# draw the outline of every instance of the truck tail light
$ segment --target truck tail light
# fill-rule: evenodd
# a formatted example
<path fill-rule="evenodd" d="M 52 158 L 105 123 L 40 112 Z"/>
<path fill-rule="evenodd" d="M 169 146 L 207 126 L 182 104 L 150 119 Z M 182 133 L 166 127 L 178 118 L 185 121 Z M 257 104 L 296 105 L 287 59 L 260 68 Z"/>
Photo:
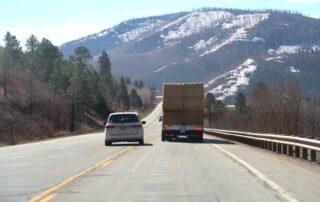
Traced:
<path fill-rule="evenodd" d="M 165 130 L 171 130 L 172 128 L 172 126 L 170 125 L 164 125 L 163 128 Z"/>
<path fill-rule="evenodd" d="M 113 125 L 108 125 L 104 128 L 108 129 L 112 129 L 116 127 Z"/>
<path fill-rule="evenodd" d="M 193 127 L 193 130 L 198 131 L 202 131 L 203 129 L 201 125 L 197 125 Z"/>
<path fill-rule="evenodd" d="M 137 129 L 142 127 L 142 125 L 140 124 L 134 124 L 136 125 L 132 125 L 132 127 Z"/>

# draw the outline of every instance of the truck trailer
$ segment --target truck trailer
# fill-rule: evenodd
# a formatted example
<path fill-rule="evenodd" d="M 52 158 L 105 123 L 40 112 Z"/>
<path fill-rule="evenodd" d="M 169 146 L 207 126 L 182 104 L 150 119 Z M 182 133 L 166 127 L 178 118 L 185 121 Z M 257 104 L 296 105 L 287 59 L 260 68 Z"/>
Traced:
<path fill-rule="evenodd" d="M 203 141 L 203 132 L 204 110 L 204 90 L 203 83 L 164 83 L 163 86 L 162 121 L 162 141 L 170 140 L 174 138 L 184 137 L 193 140 L 201 142 Z"/>

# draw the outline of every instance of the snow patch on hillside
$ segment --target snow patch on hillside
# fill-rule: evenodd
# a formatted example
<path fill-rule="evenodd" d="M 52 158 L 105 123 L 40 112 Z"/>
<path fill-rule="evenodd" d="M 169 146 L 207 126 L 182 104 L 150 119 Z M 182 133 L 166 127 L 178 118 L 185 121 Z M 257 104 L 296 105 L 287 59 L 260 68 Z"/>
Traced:
<path fill-rule="evenodd" d="M 225 23 L 221 26 L 225 29 L 233 29 L 237 28 L 230 36 L 230 37 L 219 43 L 214 45 L 209 43 L 209 41 L 207 44 L 212 46 L 210 50 L 206 51 L 199 56 L 202 57 L 205 55 L 215 52 L 224 46 L 228 44 L 230 44 L 236 41 L 248 41 L 247 36 L 247 30 L 252 28 L 264 20 L 268 19 L 269 15 L 269 13 L 262 13 L 260 14 L 252 14 L 240 15 L 238 16 L 230 22 L 226 23 Z M 262 40 L 258 38 L 254 40 Z"/>
<path fill-rule="evenodd" d="M 154 73 L 158 72 L 168 67 L 168 65 L 164 65 L 166 66 L 161 67 L 158 69 L 154 71 Z"/>
<path fill-rule="evenodd" d="M 199 33 L 206 29 L 214 27 L 219 25 L 224 21 L 229 19 L 233 17 L 233 16 L 234 15 L 229 12 L 223 11 L 209 11 L 205 12 L 194 12 L 183 17 L 161 28 L 161 31 L 170 27 L 172 29 L 166 34 L 168 35 L 161 35 L 165 42 L 170 40 L 174 40 L 184 38 L 189 36 L 195 34 Z"/>
<path fill-rule="evenodd" d="M 151 21 L 147 21 L 139 24 L 138 27 L 127 32 L 118 36 L 118 38 L 122 40 L 122 42 L 128 42 L 134 40 L 138 38 L 141 38 L 143 34 L 151 31 L 154 29 L 158 28 L 165 23 L 164 22 L 163 20 L 153 20 Z"/>
<path fill-rule="evenodd" d="M 274 57 L 270 57 L 265 59 L 265 61 L 273 61 L 281 63 L 284 61 L 280 60 L 284 58 L 284 56 L 276 56 Z"/>
<path fill-rule="evenodd" d="M 206 40 L 201 40 L 196 43 L 196 44 L 187 48 L 192 49 L 197 53 L 205 51 L 208 51 L 208 49 L 211 45 L 212 44 L 217 41 L 217 37 L 211 37 L 209 40 L 205 41 Z"/>
<path fill-rule="evenodd" d="M 232 21 L 223 23 L 222 25 L 223 29 L 232 29 L 238 27 L 250 28 L 255 26 L 262 21 L 266 19 L 268 19 L 269 15 L 268 13 L 259 13 L 255 14 L 245 14 L 236 16 Z"/>
<path fill-rule="evenodd" d="M 320 51 L 320 46 L 316 45 L 313 45 L 311 49 L 313 51 Z"/>
<path fill-rule="evenodd" d="M 297 45 L 290 46 L 286 45 L 281 45 L 283 46 L 279 46 L 277 50 L 275 51 L 277 55 L 278 54 L 286 53 L 289 54 L 294 54 L 298 52 L 301 48 L 301 46 Z"/>
<path fill-rule="evenodd" d="M 296 67 L 290 66 L 289 69 L 290 72 L 295 73 L 300 73 L 300 70 L 295 68 Z"/>
<path fill-rule="evenodd" d="M 217 77 L 216 77 L 203 86 L 207 89 L 213 88 L 212 89 L 208 91 L 212 93 L 220 100 L 224 100 L 227 97 L 234 95 L 238 90 L 241 87 L 245 86 L 249 84 L 250 77 L 254 72 L 257 68 L 257 66 L 254 60 L 249 58 L 237 68 L 228 72 Z M 217 86 L 218 83 L 223 83 L 218 85 Z"/>
<path fill-rule="evenodd" d="M 260 37 L 255 37 L 250 40 L 253 42 L 265 42 L 265 39 L 264 39 Z"/>

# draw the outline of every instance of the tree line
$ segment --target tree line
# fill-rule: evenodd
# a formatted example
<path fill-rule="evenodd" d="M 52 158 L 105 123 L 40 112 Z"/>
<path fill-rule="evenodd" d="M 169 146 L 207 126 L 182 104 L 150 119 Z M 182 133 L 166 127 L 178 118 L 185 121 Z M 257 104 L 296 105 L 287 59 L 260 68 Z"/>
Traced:
<path fill-rule="evenodd" d="M 23 50 L 18 39 L 8 31 L 4 38 L 4 47 L 0 47 L 0 83 L 1 87 L 0 107 L 3 113 L 0 116 L 0 143 L 8 141 L 7 135 L 14 133 L 22 139 L 36 138 L 42 132 L 52 135 L 60 131 L 68 131 L 73 132 L 88 126 L 91 120 L 85 115 L 88 114 L 105 119 L 110 112 L 122 110 L 142 110 L 146 108 L 151 104 L 154 97 L 153 91 L 150 87 L 146 86 L 140 81 L 131 82 L 130 78 L 118 76 L 116 77 L 112 75 L 111 70 L 112 65 L 107 52 L 103 51 L 97 60 L 98 68 L 97 72 L 89 63 L 92 58 L 90 52 L 87 48 L 82 46 L 75 48 L 74 52 L 68 59 L 64 59 L 63 55 L 57 46 L 53 45 L 50 40 L 43 38 L 40 42 L 34 34 L 28 38 L 25 45 L 25 50 Z"/>
<path fill-rule="evenodd" d="M 222 101 L 216 100 L 213 94 L 209 93 L 206 95 L 205 102 L 205 111 L 206 123 L 209 127 L 225 129 L 246 131 L 290 135 L 315 138 L 320 138 L 320 98 L 315 96 L 304 97 L 298 85 L 288 82 L 271 87 L 265 83 L 261 82 L 254 86 L 248 98 L 241 92 L 236 95 L 234 105 L 230 106 L 225 105 Z"/>

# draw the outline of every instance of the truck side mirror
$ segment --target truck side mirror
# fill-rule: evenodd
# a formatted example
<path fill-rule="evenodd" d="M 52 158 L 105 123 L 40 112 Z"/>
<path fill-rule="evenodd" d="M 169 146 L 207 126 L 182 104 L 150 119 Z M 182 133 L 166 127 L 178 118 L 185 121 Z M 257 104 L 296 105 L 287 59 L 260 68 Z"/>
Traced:
<path fill-rule="evenodd" d="M 162 120 L 162 116 L 159 117 L 159 122 L 163 121 Z"/>
<path fill-rule="evenodd" d="M 146 124 L 146 121 L 143 121 L 140 123 L 145 124 Z"/>
<path fill-rule="evenodd" d="M 103 125 L 106 125 L 107 123 L 107 121 L 105 121 L 104 120 Z"/>

